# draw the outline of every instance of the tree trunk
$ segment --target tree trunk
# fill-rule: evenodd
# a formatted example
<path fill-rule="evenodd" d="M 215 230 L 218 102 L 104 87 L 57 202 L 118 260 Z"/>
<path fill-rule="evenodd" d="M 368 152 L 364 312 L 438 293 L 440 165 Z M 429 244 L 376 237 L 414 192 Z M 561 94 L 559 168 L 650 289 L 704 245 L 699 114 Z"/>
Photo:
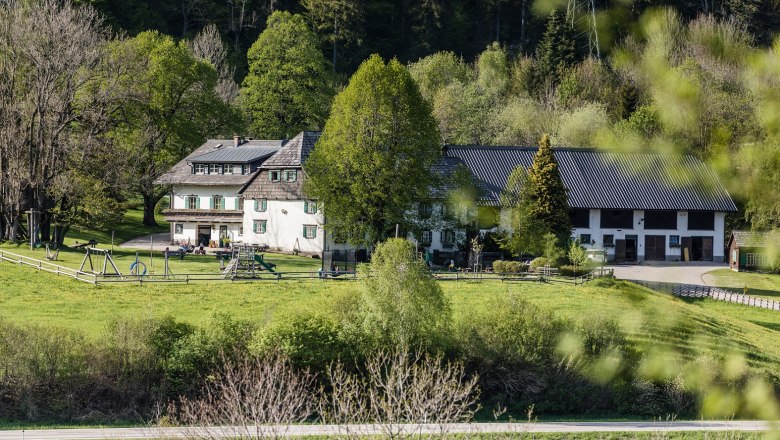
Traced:
<path fill-rule="evenodd" d="M 157 203 L 162 197 L 154 194 L 143 194 L 143 206 L 144 212 L 142 224 L 148 226 L 157 226 L 155 218 L 155 207 Z"/>

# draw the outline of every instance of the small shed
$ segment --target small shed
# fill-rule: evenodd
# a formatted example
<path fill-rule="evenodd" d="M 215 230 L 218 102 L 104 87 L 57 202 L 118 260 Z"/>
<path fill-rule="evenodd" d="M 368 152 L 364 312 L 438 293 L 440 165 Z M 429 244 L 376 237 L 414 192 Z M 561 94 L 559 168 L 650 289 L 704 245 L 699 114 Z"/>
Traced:
<path fill-rule="evenodd" d="M 769 233 L 765 232 L 751 231 L 745 231 L 733 230 L 728 241 L 729 259 L 730 268 L 735 271 L 754 270 L 768 267 L 770 263 L 768 253 Z"/>

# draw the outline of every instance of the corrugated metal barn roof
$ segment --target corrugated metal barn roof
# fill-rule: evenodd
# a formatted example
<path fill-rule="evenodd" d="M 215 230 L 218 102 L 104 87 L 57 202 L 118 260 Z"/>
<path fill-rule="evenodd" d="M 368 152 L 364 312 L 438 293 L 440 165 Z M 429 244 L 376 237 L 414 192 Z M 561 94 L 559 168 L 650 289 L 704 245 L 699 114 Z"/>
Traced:
<path fill-rule="evenodd" d="M 705 164 L 693 156 L 676 157 L 657 154 L 623 154 L 604 152 L 591 149 L 563 148 L 554 148 L 554 152 L 564 184 L 568 191 L 569 205 L 573 208 L 676 210 L 736 211 L 735 204 L 713 171 Z M 481 191 L 484 204 L 497 205 L 501 193 L 512 170 L 518 166 L 529 168 L 538 149 L 528 147 L 447 146 L 446 155 L 460 160 L 470 169 Z"/>

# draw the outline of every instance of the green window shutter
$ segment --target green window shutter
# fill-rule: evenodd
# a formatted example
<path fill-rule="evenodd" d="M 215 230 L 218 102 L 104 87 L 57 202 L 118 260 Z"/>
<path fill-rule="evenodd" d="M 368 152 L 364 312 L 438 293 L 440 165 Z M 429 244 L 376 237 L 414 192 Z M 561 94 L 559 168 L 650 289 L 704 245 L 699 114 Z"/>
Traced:
<path fill-rule="evenodd" d="M 240 198 L 236 197 L 234 199 L 234 209 L 237 210 L 239 209 L 239 199 Z"/>
<path fill-rule="evenodd" d="M 253 233 L 257 233 L 257 222 L 255 221 L 253 221 Z"/>
<path fill-rule="evenodd" d="M 307 213 L 308 213 L 308 202 L 306 201 L 304 201 L 304 212 Z"/>
<path fill-rule="evenodd" d="M 209 197 L 209 201 L 210 209 L 212 209 L 213 210 L 215 206 L 214 201 L 214 197 Z"/>
<path fill-rule="evenodd" d="M 313 214 L 316 214 L 317 212 L 318 207 L 317 206 L 315 201 L 313 209 Z"/>
<path fill-rule="evenodd" d="M 313 232 L 311 238 L 316 238 L 317 234 L 317 229 L 315 226 L 312 230 Z"/>
<path fill-rule="evenodd" d="M 258 200 L 254 200 L 254 211 L 258 211 Z"/>
<path fill-rule="evenodd" d="M 200 198 L 201 197 L 197 196 L 195 198 L 195 203 L 196 209 L 200 209 Z"/>
<path fill-rule="evenodd" d="M 303 237 L 306 238 L 306 226 L 303 226 Z"/>

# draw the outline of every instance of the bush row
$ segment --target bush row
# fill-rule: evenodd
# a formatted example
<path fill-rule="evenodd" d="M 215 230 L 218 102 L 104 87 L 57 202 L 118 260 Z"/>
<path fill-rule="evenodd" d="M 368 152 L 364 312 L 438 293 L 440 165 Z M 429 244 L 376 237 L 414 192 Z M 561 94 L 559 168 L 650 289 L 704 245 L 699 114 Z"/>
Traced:
<path fill-rule="evenodd" d="M 514 273 L 520 273 L 528 271 L 528 265 L 518 261 L 509 261 L 495 260 L 492 266 L 495 273 L 503 274 Z"/>

